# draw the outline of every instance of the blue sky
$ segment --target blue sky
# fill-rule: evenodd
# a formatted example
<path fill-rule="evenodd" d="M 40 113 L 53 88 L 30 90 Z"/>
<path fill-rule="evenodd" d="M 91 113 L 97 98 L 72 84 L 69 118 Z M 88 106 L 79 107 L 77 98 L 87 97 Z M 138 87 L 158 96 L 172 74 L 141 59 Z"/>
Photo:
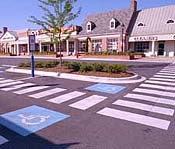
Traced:
<path fill-rule="evenodd" d="M 39 3 L 38 0 L 1 0 L 0 9 L 0 29 L 1 31 L 3 26 L 7 26 L 10 30 L 17 30 L 29 28 L 39 28 L 39 27 L 27 21 L 31 15 L 40 16 L 42 15 L 42 12 L 38 6 Z M 81 6 L 82 8 L 81 14 L 79 16 L 76 20 L 74 20 L 73 24 L 80 25 L 81 25 L 85 16 L 89 14 L 107 11 L 110 10 L 114 10 L 128 8 L 130 3 L 130 0 L 78 0 L 76 7 L 77 7 Z M 175 6 L 175 0 L 137 0 L 138 2 L 138 9 L 142 9 L 146 8 L 157 7 L 161 6 L 174 4 Z"/>

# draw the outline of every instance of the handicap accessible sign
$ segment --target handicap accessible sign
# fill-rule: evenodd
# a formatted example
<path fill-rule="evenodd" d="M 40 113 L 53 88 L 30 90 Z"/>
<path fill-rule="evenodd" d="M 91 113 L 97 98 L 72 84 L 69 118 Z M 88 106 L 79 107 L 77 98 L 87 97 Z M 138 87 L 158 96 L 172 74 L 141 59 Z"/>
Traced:
<path fill-rule="evenodd" d="M 22 109 L 4 114 L 3 113 L 0 117 L 0 124 L 10 129 L 23 136 L 26 136 L 37 131 L 49 126 L 55 123 L 63 120 L 71 116 L 58 112 L 54 111 L 34 105 L 34 106 L 27 107 Z"/>

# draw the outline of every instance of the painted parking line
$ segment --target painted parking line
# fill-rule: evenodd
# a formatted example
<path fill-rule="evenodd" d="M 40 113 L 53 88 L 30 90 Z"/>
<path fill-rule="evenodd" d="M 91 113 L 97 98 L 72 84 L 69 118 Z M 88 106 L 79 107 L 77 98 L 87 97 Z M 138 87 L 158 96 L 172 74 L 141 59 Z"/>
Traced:
<path fill-rule="evenodd" d="M 7 143 L 9 140 L 8 140 L 2 136 L 0 134 L 0 145 Z"/>
<path fill-rule="evenodd" d="M 10 91 L 23 88 L 24 87 L 28 87 L 36 85 L 32 83 L 24 83 L 26 84 L 22 84 L 13 86 L 0 89 L 1 90 L 6 91 Z"/>
<path fill-rule="evenodd" d="M 54 94 L 65 91 L 67 89 L 59 88 L 55 88 L 53 89 L 52 89 L 38 93 L 31 95 L 29 95 L 29 97 L 36 98 L 36 99 L 48 96 Z"/>
<path fill-rule="evenodd" d="M 164 81 L 175 82 L 175 80 L 174 79 L 170 79 L 160 78 L 148 78 L 151 80 Z"/>
<path fill-rule="evenodd" d="M 8 83 L 0 84 L 0 87 L 4 87 L 12 85 L 24 83 L 25 82 L 20 81 L 17 81 Z"/>
<path fill-rule="evenodd" d="M 175 100 L 174 100 L 163 98 L 150 96 L 137 94 L 131 93 L 133 94 L 130 93 L 125 96 L 123 97 L 129 98 L 136 99 L 144 101 L 148 101 L 151 102 L 164 104 L 171 105 L 175 106 Z"/>
<path fill-rule="evenodd" d="M 175 86 L 175 83 L 168 82 L 156 81 L 146 80 L 145 83 L 157 84 L 164 85 Z"/>
<path fill-rule="evenodd" d="M 175 91 L 175 87 L 170 87 L 157 85 L 147 84 L 141 84 L 140 87 L 144 87 L 148 88 L 159 89 L 173 91 Z"/>
<path fill-rule="evenodd" d="M 154 77 L 163 78 L 168 78 L 175 79 L 175 76 L 171 76 L 159 75 L 154 75 Z"/>
<path fill-rule="evenodd" d="M 74 103 L 68 106 L 78 109 L 83 110 L 88 110 L 86 109 L 90 108 L 95 105 L 105 100 L 106 98 L 107 100 L 107 97 L 95 95 L 93 95 L 84 99 Z"/>
<path fill-rule="evenodd" d="M 139 88 L 137 88 L 133 90 L 134 92 L 145 93 L 155 95 L 164 96 L 171 97 L 175 97 L 175 93 L 162 91 L 157 90 L 145 89 Z"/>
<path fill-rule="evenodd" d="M 34 105 L 35 106 L 32 106 L 21 109 L 15 111 L 0 115 L 0 124 L 19 134 L 23 136 L 26 136 L 30 134 L 40 130 L 49 126 L 57 122 L 59 122 L 71 116 L 58 112 L 54 111 Z"/>
<path fill-rule="evenodd" d="M 87 87 L 86 89 L 88 90 L 102 92 L 104 93 L 115 94 L 119 92 L 124 89 L 126 88 L 123 86 L 114 85 L 108 84 L 103 84 L 99 83 L 101 84 L 97 84 Z"/>
<path fill-rule="evenodd" d="M 17 91 L 16 91 L 12 93 L 19 94 L 24 94 L 36 91 L 48 88 L 50 86 L 34 86 L 36 87 L 32 87 L 24 89 Z"/>
<path fill-rule="evenodd" d="M 175 76 L 175 74 L 165 73 L 160 72 L 156 74 L 159 75 L 164 75 L 171 76 Z"/>
<path fill-rule="evenodd" d="M 5 83 L 7 83 L 15 81 L 15 80 L 8 79 L 6 80 L 0 80 L 0 84 Z"/>
<path fill-rule="evenodd" d="M 86 93 L 81 92 L 77 91 L 74 91 L 69 93 L 53 98 L 49 100 L 48 101 L 53 103 L 60 104 L 64 102 L 68 101 L 75 98 L 85 95 Z"/>
<path fill-rule="evenodd" d="M 118 100 L 112 104 L 117 105 L 118 105 L 131 108 L 142 110 L 150 112 L 162 114 L 167 115 L 173 116 L 174 115 L 174 111 L 173 109 L 165 108 L 160 107 L 146 104 L 144 104 L 136 102 L 126 101 L 122 100 Z"/>
<path fill-rule="evenodd" d="M 168 130 L 169 124 L 170 126 L 170 121 L 165 120 L 152 117 L 142 115 L 129 112 L 127 112 L 119 110 L 109 108 L 105 108 L 100 111 L 96 113 L 106 116 L 109 116 L 110 117 L 119 119 L 128 121 L 138 123 L 136 124 L 141 124 L 157 128 L 165 130 Z"/>

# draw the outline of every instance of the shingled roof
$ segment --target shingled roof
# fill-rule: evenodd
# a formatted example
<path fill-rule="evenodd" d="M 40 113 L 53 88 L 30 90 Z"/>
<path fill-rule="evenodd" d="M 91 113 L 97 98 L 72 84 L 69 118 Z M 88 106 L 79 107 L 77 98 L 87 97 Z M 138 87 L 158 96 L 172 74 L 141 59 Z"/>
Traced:
<path fill-rule="evenodd" d="M 175 5 L 171 5 L 167 6 L 159 7 L 155 8 L 151 8 L 138 11 L 138 15 L 136 19 L 135 24 L 132 30 L 131 35 L 132 36 L 150 35 L 161 34 L 174 34 L 175 32 L 175 24 L 171 23 L 168 24 L 167 21 L 170 20 L 174 20 L 175 23 L 175 21 Z M 143 26 L 138 26 L 141 22 Z"/>
<path fill-rule="evenodd" d="M 86 17 L 82 25 L 82 31 L 78 34 L 81 36 L 86 36 L 103 35 L 110 35 L 117 34 L 121 33 L 121 26 L 122 22 L 125 26 L 125 30 L 127 30 L 133 13 L 130 9 L 125 9 L 121 10 L 117 10 L 111 11 L 100 13 L 90 15 Z M 119 25 L 115 28 L 117 29 L 110 29 L 110 21 L 113 17 L 114 18 L 121 24 Z M 93 22 L 95 24 L 95 28 L 90 32 L 87 33 L 86 26 L 88 22 Z"/>

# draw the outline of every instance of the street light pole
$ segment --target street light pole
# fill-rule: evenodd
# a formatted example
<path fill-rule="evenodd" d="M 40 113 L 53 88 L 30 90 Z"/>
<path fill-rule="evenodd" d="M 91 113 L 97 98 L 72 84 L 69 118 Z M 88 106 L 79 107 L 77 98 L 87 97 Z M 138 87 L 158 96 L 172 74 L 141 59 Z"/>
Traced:
<path fill-rule="evenodd" d="M 122 23 L 121 27 L 122 29 L 122 46 L 121 47 L 123 53 L 124 51 L 124 47 L 123 43 L 124 39 L 123 40 L 124 29 L 125 25 Z"/>

